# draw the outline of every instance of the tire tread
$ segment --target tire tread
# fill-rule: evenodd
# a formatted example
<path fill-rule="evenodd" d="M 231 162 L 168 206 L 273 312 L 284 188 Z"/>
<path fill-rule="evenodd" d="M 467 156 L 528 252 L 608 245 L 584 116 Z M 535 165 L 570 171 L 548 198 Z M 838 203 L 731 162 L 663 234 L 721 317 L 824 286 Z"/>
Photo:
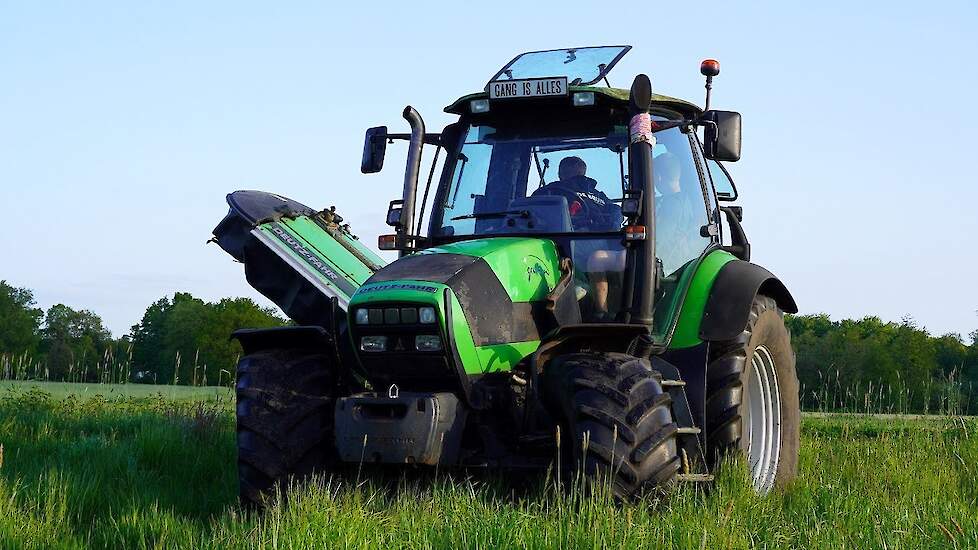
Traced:
<path fill-rule="evenodd" d="M 544 393 L 549 406 L 554 409 L 563 427 L 571 432 L 570 453 L 562 467 L 571 473 L 580 472 L 590 481 L 599 476 L 611 476 L 616 497 L 629 498 L 651 490 L 664 490 L 672 484 L 680 468 L 676 438 L 677 428 L 671 416 L 671 399 L 661 386 L 661 375 L 653 370 L 647 360 L 619 353 L 575 353 L 556 358 L 546 367 L 544 375 Z"/>

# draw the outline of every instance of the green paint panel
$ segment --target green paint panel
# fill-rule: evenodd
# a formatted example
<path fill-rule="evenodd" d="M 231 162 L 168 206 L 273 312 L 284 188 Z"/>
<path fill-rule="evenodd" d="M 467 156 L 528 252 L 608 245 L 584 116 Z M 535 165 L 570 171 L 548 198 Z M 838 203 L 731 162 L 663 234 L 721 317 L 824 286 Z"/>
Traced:
<path fill-rule="evenodd" d="M 537 243 L 550 242 L 543 239 L 539 239 L 516 237 L 494 237 L 490 238 L 461 241 L 427 249 L 420 253 L 447 253 L 462 254 L 479 257 L 485 257 L 503 250 L 511 248 L 515 245 L 525 245 L 529 243 Z"/>
<path fill-rule="evenodd" d="M 678 309 L 682 306 L 684 297 L 690 281 L 699 263 L 694 261 L 684 268 L 674 288 L 659 298 L 656 303 L 652 336 L 656 343 L 662 345 L 667 343 L 671 333 L 678 321 Z"/>
<path fill-rule="evenodd" d="M 451 300 L 453 327 L 456 349 L 457 349 L 465 372 L 470 375 L 479 374 L 483 372 L 482 365 L 467 322 L 460 303 L 454 293 L 455 292 L 451 292 Z"/>
<path fill-rule="evenodd" d="M 398 281 L 373 283 L 361 286 L 350 301 L 350 310 L 360 305 L 368 305 L 372 303 L 389 302 L 395 301 L 412 302 L 425 305 L 440 305 L 444 289 L 449 287 L 442 284 L 424 281 L 403 280 Z"/>
<path fill-rule="evenodd" d="M 350 297 L 361 283 L 349 274 L 336 263 L 336 259 L 344 256 L 327 256 L 310 243 L 292 228 L 279 222 L 270 222 L 256 227 L 269 241 L 275 247 L 289 256 L 297 263 L 308 267 L 308 272 L 312 273 L 320 281 L 336 291 L 338 295 L 343 295 Z M 283 242 L 280 234 L 276 230 L 283 231 L 307 256 L 300 255 L 294 247 Z M 319 230 L 322 234 L 329 238 L 328 234 Z M 353 257 L 346 250 L 347 256 Z"/>
<path fill-rule="evenodd" d="M 321 227 L 308 217 L 302 216 L 293 219 L 283 218 L 280 222 L 305 241 L 311 247 L 318 251 L 321 256 L 328 259 L 334 265 L 350 280 L 357 286 L 361 285 L 373 272 L 348 250 Z M 378 258 L 378 262 L 381 266 L 384 262 Z"/>
<path fill-rule="evenodd" d="M 546 239 L 511 237 L 496 237 L 454 243 L 425 250 L 421 254 L 447 253 L 468 255 L 483 258 L 494 272 L 513 302 L 522 302 L 543 300 L 556 284 L 560 276 L 559 267 L 559 255 L 553 242 Z"/>
<path fill-rule="evenodd" d="M 476 353 L 481 364 L 482 372 L 486 373 L 490 372 L 509 371 L 525 357 L 535 352 L 541 342 L 537 341 L 529 341 L 514 343 L 493 345 L 476 348 Z"/>
<path fill-rule="evenodd" d="M 724 251 L 716 250 L 707 255 L 699 264 L 696 269 L 686 294 L 675 330 L 669 346 L 672 349 L 692 347 L 701 343 L 699 336 L 700 328 L 705 306 L 714 282 L 721 268 L 728 262 L 737 259 L 731 254 Z"/>

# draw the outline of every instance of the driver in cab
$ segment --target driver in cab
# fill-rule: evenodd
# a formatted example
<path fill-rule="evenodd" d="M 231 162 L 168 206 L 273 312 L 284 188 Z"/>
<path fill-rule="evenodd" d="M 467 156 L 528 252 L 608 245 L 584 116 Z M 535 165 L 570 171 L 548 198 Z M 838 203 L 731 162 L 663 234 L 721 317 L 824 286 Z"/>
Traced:
<path fill-rule="evenodd" d="M 595 232 L 606 231 L 618 231 L 621 227 L 621 209 L 604 193 L 597 189 L 597 181 L 586 176 L 587 166 L 584 160 L 576 156 L 569 156 L 562 159 L 558 166 L 558 180 L 537 189 L 532 196 L 564 196 L 567 200 L 571 222 L 574 230 Z"/>
<path fill-rule="evenodd" d="M 620 231 L 623 219 L 620 206 L 616 204 L 604 193 L 597 189 L 597 181 L 586 176 L 587 166 L 582 158 L 575 156 L 569 156 L 562 159 L 558 166 L 558 180 L 542 187 L 532 194 L 535 196 L 562 196 L 567 199 L 569 213 L 573 228 L 577 232 L 591 232 Z M 617 274 L 624 270 L 625 256 L 623 251 L 599 248 L 584 253 L 583 269 L 587 276 L 592 295 L 592 308 L 591 321 L 610 321 L 609 310 L 609 274 Z M 578 285 L 577 290 L 579 301 L 587 294 L 587 289 Z M 586 241 L 579 244 L 586 246 Z"/>

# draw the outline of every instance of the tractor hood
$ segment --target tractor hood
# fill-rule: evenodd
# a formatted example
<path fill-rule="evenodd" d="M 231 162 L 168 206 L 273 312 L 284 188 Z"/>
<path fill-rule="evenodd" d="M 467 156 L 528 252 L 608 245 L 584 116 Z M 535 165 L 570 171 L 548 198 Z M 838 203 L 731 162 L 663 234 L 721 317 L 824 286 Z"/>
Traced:
<path fill-rule="evenodd" d="M 378 291 L 383 300 L 416 301 L 412 295 L 429 294 L 443 287 L 449 288 L 460 305 L 476 346 L 538 340 L 541 336 L 534 320 L 533 304 L 544 300 L 560 279 L 559 258 L 554 242 L 545 239 L 500 237 L 465 241 L 428 249 L 399 259 L 374 273 L 357 292 L 351 301 L 351 308 L 359 303 L 377 301 Z M 430 286 L 417 283 L 435 283 Z"/>
<path fill-rule="evenodd" d="M 438 282 L 470 280 L 477 285 L 480 277 L 487 277 L 485 284 L 500 285 L 512 302 L 542 301 L 553 288 L 559 278 L 559 257 L 553 242 L 546 239 L 507 237 L 499 237 L 465 241 L 428 249 L 395 262 L 380 270 L 368 280 L 367 284 L 376 280 L 393 280 L 397 278 L 410 278 Z"/>
<path fill-rule="evenodd" d="M 553 313 L 545 307 L 547 297 L 561 278 L 559 254 L 553 241 L 534 238 L 498 237 L 465 241 L 432 248 L 401 258 L 377 271 L 359 288 L 351 300 L 349 315 L 354 316 L 364 308 L 371 313 L 366 325 L 357 324 L 352 318 L 351 328 L 355 338 L 367 333 L 386 334 L 409 329 L 379 319 L 382 311 L 394 314 L 402 307 L 432 307 L 437 313 L 439 330 L 464 373 L 477 374 L 508 369 L 534 350 L 543 336 L 556 325 Z M 360 358 L 369 375 L 387 372 L 383 379 L 405 386 L 410 381 L 400 378 L 399 374 L 424 370 L 418 358 L 403 357 L 416 368 L 410 369 L 372 353 L 361 353 Z M 397 348 L 409 351 L 413 341 L 407 340 Z"/>

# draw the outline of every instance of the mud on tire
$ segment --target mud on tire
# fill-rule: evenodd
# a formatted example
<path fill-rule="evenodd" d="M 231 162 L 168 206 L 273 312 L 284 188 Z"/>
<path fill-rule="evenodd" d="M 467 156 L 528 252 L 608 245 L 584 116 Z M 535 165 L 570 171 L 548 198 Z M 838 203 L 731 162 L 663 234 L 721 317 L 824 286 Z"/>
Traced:
<path fill-rule="evenodd" d="M 331 355 L 303 350 L 282 350 L 260 351 L 242 358 L 237 366 L 236 404 L 239 494 L 242 505 L 260 507 L 278 490 L 285 492 L 291 479 L 300 480 L 320 468 L 327 468 L 336 460 L 333 442 L 336 373 Z"/>
<path fill-rule="evenodd" d="M 662 390 L 660 374 L 652 370 L 647 360 L 616 353 L 578 353 L 557 357 L 547 365 L 542 381 L 545 399 L 561 426 L 562 471 L 566 474 L 582 473 L 585 480 L 612 478 L 614 494 L 622 498 L 636 496 L 653 489 L 665 489 L 673 483 L 680 468 L 676 438 L 677 427 L 672 418 L 670 396 Z"/>

